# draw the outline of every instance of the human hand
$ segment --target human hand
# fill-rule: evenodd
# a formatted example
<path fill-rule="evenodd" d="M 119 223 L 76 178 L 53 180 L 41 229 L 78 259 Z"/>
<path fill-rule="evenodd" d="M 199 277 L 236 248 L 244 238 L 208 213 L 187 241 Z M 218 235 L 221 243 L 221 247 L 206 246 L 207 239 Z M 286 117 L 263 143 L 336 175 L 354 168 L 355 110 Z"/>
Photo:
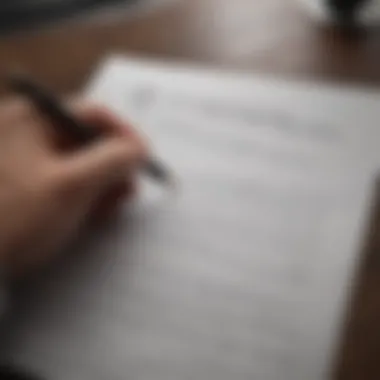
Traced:
<path fill-rule="evenodd" d="M 126 123 L 118 119 L 107 110 L 93 106 L 71 106 L 77 117 L 89 124 L 104 131 L 107 137 L 85 148 L 74 149 L 72 142 L 63 140 L 62 136 L 58 136 L 52 127 L 29 103 L 18 100 L 14 100 L 0 105 L 0 266 L 6 275 L 12 276 L 32 270 L 52 260 L 55 256 L 77 233 L 85 224 L 115 208 L 122 201 L 133 194 L 137 170 L 146 156 L 146 148 L 140 136 Z"/>

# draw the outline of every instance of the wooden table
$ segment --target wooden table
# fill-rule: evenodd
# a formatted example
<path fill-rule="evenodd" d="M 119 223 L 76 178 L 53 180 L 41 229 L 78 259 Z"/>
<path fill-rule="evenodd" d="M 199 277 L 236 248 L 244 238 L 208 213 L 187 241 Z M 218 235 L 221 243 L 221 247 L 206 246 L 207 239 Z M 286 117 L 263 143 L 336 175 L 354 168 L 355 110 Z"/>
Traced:
<path fill-rule="evenodd" d="M 0 39 L 0 71 L 20 65 L 56 90 L 62 92 L 70 92 L 78 90 L 99 60 L 107 53 L 118 51 L 183 61 L 191 61 L 249 71 L 269 72 L 289 76 L 373 85 L 380 85 L 380 33 L 376 31 L 349 37 L 334 30 L 328 30 L 317 26 L 295 6 L 295 0 L 180 0 L 178 2 L 152 11 L 145 11 L 132 19 L 127 11 L 108 15 L 107 21 L 91 20 L 68 23 L 57 28 L 34 33 L 24 33 Z M 378 253 L 380 246 L 380 212 L 375 214 L 369 242 L 366 246 L 359 284 L 353 304 L 349 311 L 347 327 L 337 368 L 337 379 L 352 380 L 380 380 L 380 365 L 378 358 L 380 351 L 380 257 Z"/>

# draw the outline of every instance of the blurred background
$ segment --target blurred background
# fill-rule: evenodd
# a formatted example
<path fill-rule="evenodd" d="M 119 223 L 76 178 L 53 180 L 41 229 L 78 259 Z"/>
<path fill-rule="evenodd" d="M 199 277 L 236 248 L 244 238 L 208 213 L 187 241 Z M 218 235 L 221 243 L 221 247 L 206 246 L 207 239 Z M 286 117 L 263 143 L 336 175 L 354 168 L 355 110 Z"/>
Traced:
<path fill-rule="evenodd" d="M 2 0 L 0 3 L 0 31 L 8 32 L 28 27 L 37 27 L 42 25 L 75 17 L 117 7 L 120 9 L 136 3 L 147 3 L 160 2 L 160 0 L 152 1 L 154 0 Z M 367 23 L 373 23 L 380 19 L 380 4 L 379 0 L 290 0 L 306 9 L 317 18 L 343 24 L 351 23 L 355 21 L 364 21 Z M 250 3 L 261 3 L 260 0 L 251 0 Z"/>
<path fill-rule="evenodd" d="M 86 12 L 90 12 L 99 11 L 103 9 L 118 5 L 130 5 L 140 0 L 2 0 L 0 3 L 0 30 L 3 32 L 9 32 L 27 27 L 37 27 L 49 23 L 83 15 Z"/>

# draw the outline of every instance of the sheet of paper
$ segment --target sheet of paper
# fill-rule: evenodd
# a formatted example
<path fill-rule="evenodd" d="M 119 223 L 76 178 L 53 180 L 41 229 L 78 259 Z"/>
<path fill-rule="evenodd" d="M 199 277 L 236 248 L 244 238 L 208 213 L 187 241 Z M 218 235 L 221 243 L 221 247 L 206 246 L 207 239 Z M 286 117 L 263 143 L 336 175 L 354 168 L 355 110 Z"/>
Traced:
<path fill-rule="evenodd" d="M 217 380 L 329 380 L 337 348 L 350 288 L 353 282 L 379 159 L 377 145 L 380 139 L 376 123 L 380 118 L 380 95 L 373 93 L 322 88 L 313 85 L 239 75 L 113 57 L 104 63 L 89 87 L 89 96 L 106 104 L 141 127 L 153 143 L 158 155 L 173 167 L 180 180 L 180 193 L 173 197 L 145 182 L 142 200 L 126 208 L 122 219 L 82 243 L 79 254 L 31 290 L 18 307 L 18 318 L 14 319 L 8 351 L 16 362 L 35 369 L 52 379 Z"/>

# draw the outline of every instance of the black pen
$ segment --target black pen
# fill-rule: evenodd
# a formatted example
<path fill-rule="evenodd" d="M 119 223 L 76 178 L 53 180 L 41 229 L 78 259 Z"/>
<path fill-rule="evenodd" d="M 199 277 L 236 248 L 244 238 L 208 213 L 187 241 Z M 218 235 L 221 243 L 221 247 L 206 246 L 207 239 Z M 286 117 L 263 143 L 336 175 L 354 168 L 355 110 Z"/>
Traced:
<path fill-rule="evenodd" d="M 87 125 L 78 119 L 67 110 L 55 96 L 42 86 L 37 83 L 26 76 L 21 74 L 14 74 L 9 76 L 8 83 L 11 89 L 15 92 L 25 97 L 32 102 L 32 103 L 41 114 L 52 122 L 52 126 L 59 128 L 62 135 L 68 137 L 79 144 L 84 145 L 91 143 L 102 137 L 102 133 L 98 130 Z M 144 164 L 142 168 L 146 174 L 159 183 L 171 185 L 174 183 L 171 173 L 161 162 L 154 158 L 149 158 Z"/>

